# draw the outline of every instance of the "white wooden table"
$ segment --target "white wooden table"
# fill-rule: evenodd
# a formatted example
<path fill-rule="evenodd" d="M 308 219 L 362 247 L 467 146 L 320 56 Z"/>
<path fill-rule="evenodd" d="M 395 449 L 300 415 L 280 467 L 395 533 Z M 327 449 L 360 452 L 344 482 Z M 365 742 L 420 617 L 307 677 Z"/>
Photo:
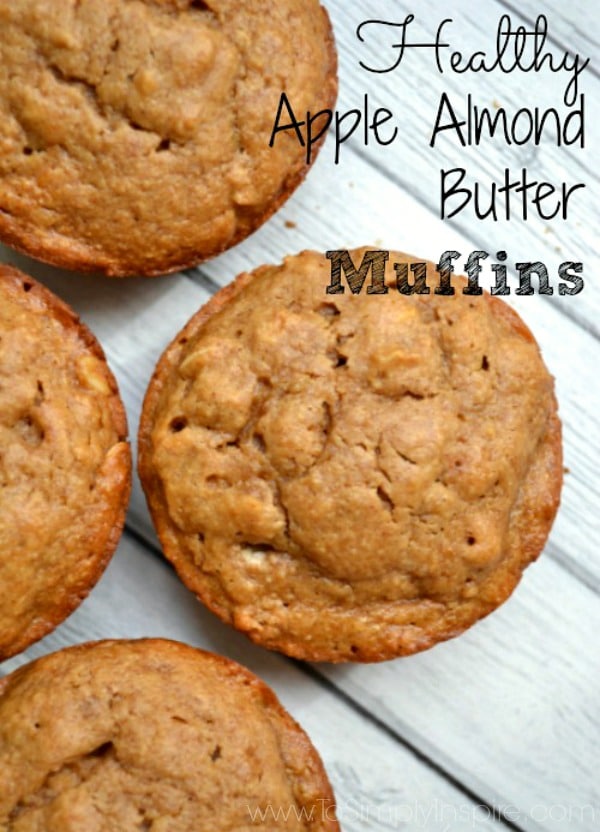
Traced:
<path fill-rule="evenodd" d="M 547 363 L 555 376 L 564 428 L 566 476 L 561 509 L 546 550 L 504 607 L 459 638 L 415 657 L 368 666 L 308 666 L 259 649 L 208 613 L 182 585 L 161 556 L 137 482 L 123 539 L 106 575 L 77 612 L 51 635 L 0 668 L 3 674 L 35 657 L 72 643 L 105 637 L 166 636 L 214 650 L 246 664 L 268 682 L 318 746 L 334 783 L 344 830 L 599 830 L 600 826 L 600 605 L 598 412 L 600 408 L 598 321 L 600 298 L 596 251 L 598 184 L 594 154 L 599 135 L 598 8 L 594 0 L 544 3 L 550 29 L 547 45 L 557 57 L 567 50 L 592 60 L 578 80 L 586 101 L 585 146 L 558 147 L 550 139 L 515 147 L 494 138 L 464 149 L 448 130 L 428 147 L 441 94 L 445 91 L 462 114 L 468 92 L 479 105 L 514 112 L 521 106 L 561 107 L 567 73 L 437 73 L 432 49 L 408 49 L 396 71 L 377 75 L 360 67 L 389 65 L 394 38 L 363 28 L 365 43 L 358 42 L 355 28 L 368 17 L 401 22 L 412 11 L 408 40 L 430 43 L 441 20 L 452 17 L 443 34 L 456 48 L 492 50 L 499 18 L 509 13 L 514 26 L 532 27 L 541 6 L 531 0 L 432 1 L 408 5 L 398 0 L 324 0 L 334 23 L 340 58 L 340 111 L 362 106 L 365 93 L 373 105 L 390 109 L 401 126 L 399 138 L 387 147 L 364 143 L 358 133 L 343 146 L 336 166 L 331 134 L 306 182 L 276 216 L 246 242 L 195 271 L 166 278 L 117 282 L 59 272 L 2 249 L 1 255 L 43 280 L 72 305 L 100 338 L 119 381 L 128 412 L 131 437 L 135 440 L 142 396 L 157 358 L 175 332 L 218 286 L 228 283 L 238 272 L 306 248 L 351 248 L 360 244 L 408 251 L 435 261 L 444 250 L 460 250 L 459 267 L 471 250 L 507 251 L 509 267 L 526 260 L 543 260 L 556 287 L 558 263 L 569 260 L 583 262 L 585 289 L 577 296 L 510 296 L 540 342 Z M 572 198 L 567 219 L 479 220 L 466 208 L 451 220 L 440 220 L 440 170 L 463 167 L 486 187 L 508 168 L 551 183 L 586 183 Z"/>

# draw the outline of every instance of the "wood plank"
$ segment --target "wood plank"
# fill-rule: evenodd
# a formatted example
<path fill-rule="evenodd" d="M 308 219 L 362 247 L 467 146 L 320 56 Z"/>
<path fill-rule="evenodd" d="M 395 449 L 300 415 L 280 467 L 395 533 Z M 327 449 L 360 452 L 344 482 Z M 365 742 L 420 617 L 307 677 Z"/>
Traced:
<path fill-rule="evenodd" d="M 64 647 L 92 639 L 149 637 L 154 636 L 174 639 L 228 656 L 248 666 L 274 689 L 287 709 L 302 725 L 320 751 L 336 792 L 340 819 L 346 832 L 359 832 L 366 829 L 398 828 L 405 820 L 414 828 L 443 829 L 446 822 L 456 817 L 464 820 L 462 828 L 488 832 L 505 826 L 489 818 L 490 814 L 411 753 L 287 660 L 253 646 L 243 637 L 216 621 L 187 591 L 164 562 L 151 556 L 131 537 L 125 536 L 113 561 L 96 589 L 62 627 L 23 654 L 0 668 L 0 676 L 34 658 Z"/>
<path fill-rule="evenodd" d="M 568 49 L 571 54 L 577 53 L 595 58 L 598 53 L 598 43 L 600 39 L 600 25 L 598 17 L 596 3 L 592 0 L 572 0 L 568 3 L 553 3 L 550 10 L 546 10 L 535 0 L 519 0 L 518 4 L 509 0 L 501 0 L 501 5 L 514 14 L 519 14 L 529 21 L 534 21 L 540 13 L 545 13 L 552 19 L 553 38 L 564 48 Z M 593 65 L 592 70 L 597 71 L 597 67 Z"/>
<path fill-rule="evenodd" d="M 600 680 L 600 607 L 596 597 L 547 558 L 528 570 L 521 586 L 505 606 L 463 636 L 419 656 L 375 666 L 319 668 L 338 687 L 382 718 L 492 804 L 517 806 L 520 826 L 525 829 L 596 831 L 600 820 L 600 785 L 597 775 L 600 759 L 598 744 L 594 741 L 600 722 L 600 704 L 597 693 Z"/>

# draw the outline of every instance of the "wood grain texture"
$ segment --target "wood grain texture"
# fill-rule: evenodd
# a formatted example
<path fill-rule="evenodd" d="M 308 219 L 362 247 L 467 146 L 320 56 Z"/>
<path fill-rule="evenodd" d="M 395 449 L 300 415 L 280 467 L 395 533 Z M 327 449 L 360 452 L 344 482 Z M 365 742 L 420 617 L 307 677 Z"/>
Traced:
<path fill-rule="evenodd" d="M 596 634 L 600 625 L 600 609 L 596 596 L 546 558 L 527 572 L 521 586 L 503 608 L 456 641 L 442 645 L 421 656 L 379 666 L 325 669 L 332 682 L 395 726 L 399 733 L 433 756 L 444 769 L 453 771 L 461 781 L 495 805 L 515 805 L 522 811 L 525 829 L 536 829 L 536 806 L 556 807 L 556 817 L 547 817 L 543 829 L 567 829 L 558 822 L 563 807 L 574 815 L 583 806 L 599 807 L 600 797 L 596 775 L 600 754 L 591 740 L 598 727 L 598 673 L 600 650 Z M 597 829 L 598 813 L 583 818 L 573 829 Z"/>
<path fill-rule="evenodd" d="M 577 52 L 581 54 L 593 56 L 592 63 L 592 71 L 597 74 L 598 69 L 596 62 L 598 43 L 598 18 L 596 5 L 594 0 L 572 0 L 568 3 L 554 3 L 541 5 L 533 0 L 521 0 L 517 3 L 512 0 L 501 0 L 501 4 L 507 11 L 520 14 L 526 21 L 534 21 L 540 13 L 550 13 L 553 21 L 553 40 L 569 50 L 572 54 Z"/>

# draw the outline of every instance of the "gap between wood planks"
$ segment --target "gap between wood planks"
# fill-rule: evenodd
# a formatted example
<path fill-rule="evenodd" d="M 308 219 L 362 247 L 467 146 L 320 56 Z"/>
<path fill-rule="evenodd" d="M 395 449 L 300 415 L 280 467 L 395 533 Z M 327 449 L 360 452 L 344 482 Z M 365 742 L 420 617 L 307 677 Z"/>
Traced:
<path fill-rule="evenodd" d="M 354 699 L 325 676 L 321 674 L 316 666 L 297 660 L 284 657 L 288 661 L 323 688 L 340 699 L 344 704 L 411 753 L 419 762 L 434 772 L 475 804 L 488 812 L 492 819 L 506 828 L 520 832 L 527 832 L 524 828 L 518 825 L 508 818 L 503 810 L 494 805 L 459 780 L 445 768 L 390 726 Z"/>
<path fill-rule="evenodd" d="M 290 664 L 342 702 L 354 712 L 370 723 L 370 724 L 407 750 L 416 760 L 439 776 L 473 803 L 489 813 L 492 818 L 503 827 L 518 832 L 526 832 L 523 828 L 506 817 L 505 813 L 463 783 L 436 761 L 371 712 L 319 672 L 318 667 L 280 654 L 280 659 L 284 662 Z M 165 559 L 160 548 L 155 541 L 148 539 L 146 533 L 126 524 L 125 533 L 152 555 L 160 557 L 168 568 L 174 572 L 173 566 Z"/>

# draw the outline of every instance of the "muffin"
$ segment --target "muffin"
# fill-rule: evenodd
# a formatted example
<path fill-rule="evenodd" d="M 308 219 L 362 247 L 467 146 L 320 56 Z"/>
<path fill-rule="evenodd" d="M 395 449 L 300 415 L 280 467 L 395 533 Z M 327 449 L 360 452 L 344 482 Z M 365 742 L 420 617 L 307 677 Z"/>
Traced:
<path fill-rule="evenodd" d="M 338 828 L 332 791 L 318 755 L 305 733 L 282 707 L 271 690 L 248 671 L 230 660 L 174 642 L 157 640 L 99 642 L 71 648 L 40 659 L 0 681 L 0 767 L 3 785 L 0 795 L 0 829 L 24 830 L 148 830 L 152 832 L 197 832 L 202 829 L 243 831 L 255 828 L 335 832 Z"/>
<path fill-rule="evenodd" d="M 463 294 L 464 278 L 457 278 L 455 296 L 403 295 L 393 287 L 387 294 L 326 294 L 332 266 L 324 256 L 307 251 L 277 267 L 262 267 L 217 293 L 189 322 L 161 357 L 145 398 L 140 430 L 140 473 L 153 519 L 166 554 L 187 586 L 214 612 L 260 644 L 306 660 L 376 661 L 413 653 L 459 634 L 510 596 L 524 569 L 541 552 L 557 509 L 562 478 L 561 433 L 552 381 L 530 331 L 512 309 L 492 296 L 471 297 Z M 394 263 L 412 263 L 415 259 L 392 251 L 386 267 L 386 282 L 395 283 Z M 433 288 L 440 281 L 433 265 L 427 263 L 427 283 Z M 351 251 L 353 263 L 360 264 L 365 251 Z"/>
<path fill-rule="evenodd" d="M 0 239 L 29 255 L 66 268 L 100 271 L 113 276 L 132 274 L 153 275 L 187 268 L 234 245 L 261 224 L 289 196 L 307 172 L 306 151 L 294 130 L 278 133 L 269 147 L 281 97 L 284 92 L 299 121 L 334 104 L 337 89 L 335 51 L 329 19 L 317 0 L 208 0 L 88 0 L 84 2 L 28 0 L 0 2 Z"/>
<path fill-rule="evenodd" d="M 115 383 L 98 342 L 69 307 L 31 278 L 8 266 L 0 266 L 0 599 L 0 660 L 6 659 L 48 633 L 78 605 L 98 579 L 116 547 L 121 532 L 130 488 L 131 466 L 125 415 Z"/>

